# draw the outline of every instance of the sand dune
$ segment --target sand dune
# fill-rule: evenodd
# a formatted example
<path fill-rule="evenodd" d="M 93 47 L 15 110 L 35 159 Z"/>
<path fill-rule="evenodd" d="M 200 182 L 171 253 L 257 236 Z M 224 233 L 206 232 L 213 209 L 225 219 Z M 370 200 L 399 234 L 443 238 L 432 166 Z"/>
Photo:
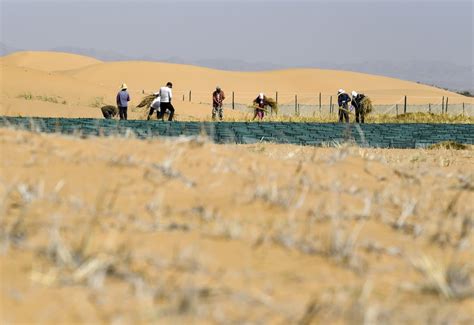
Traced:
<path fill-rule="evenodd" d="M 4 57 L 3 62 L 6 64 L 34 69 L 48 72 L 69 70 L 82 68 L 91 65 L 101 63 L 99 60 L 92 58 L 75 54 L 56 52 L 34 52 L 29 51 L 25 52 L 18 52 Z"/>
<path fill-rule="evenodd" d="M 369 94 L 379 103 L 392 103 L 405 95 L 409 96 L 412 103 L 428 102 L 428 97 L 436 98 L 437 97 L 448 96 L 454 100 L 464 100 L 459 95 L 432 87 L 411 82 L 385 77 L 352 72 L 312 69 L 297 69 L 263 72 L 238 72 L 222 71 L 199 67 L 164 63 L 140 62 L 110 62 L 66 72 L 66 74 L 78 79 L 101 85 L 115 85 L 121 80 L 127 80 L 129 87 L 141 90 L 152 90 L 170 80 L 174 82 L 176 91 L 186 93 L 192 89 L 195 99 L 204 100 L 209 93 L 217 84 L 227 91 L 235 91 L 238 99 L 248 101 L 261 91 L 273 96 L 277 90 L 281 99 L 292 100 L 295 94 L 299 94 L 303 98 L 310 96 L 316 97 L 319 92 L 323 92 L 326 102 L 331 94 L 333 97 L 339 88 L 344 88 L 349 91 L 353 89 Z"/>
<path fill-rule="evenodd" d="M 97 107 L 101 102 L 113 104 L 115 95 L 121 83 L 126 81 L 132 96 L 132 106 L 138 104 L 144 93 L 155 91 L 168 80 L 174 83 L 175 101 L 178 112 L 184 118 L 203 118 L 210 115 L 209 105 L 211 93 L 216 85 L 220 85 L 227 93 L 229 103 L 231 94 L 234 90 L 236 103 L 248 104 L 260 92 L 264 92 L 273 97 L 278 90 L 280 103 L 292 103 L 297 93 L 301 104 L 315 104 L 321 91 L 323 105 L 329 103 L 331 95 L 335 101 L 335 94 L 340 87 L 349 91 L 355 89 L 370 95 L 375 104 L 391 104 L 400 103 L 406 94 L 410 104 L 440 103 L 443 96 L 449 97 L 450 103 L 473 102 L 473 100 L 451 92 L 411 82 L 384 77 L 351 72 L 313 69 L 298 69 L 262 72 L 238 72 L 222 71 L 193 66 L 152 62 L 103 62 L 90 58 L 71 54 L 47 52 L 20 52 L 1 58 L 0 63 L 2 71 L 0 113 L 12 115 L 39 116 L 71 116 L 71 110 L 82 116 L 92 117 L 97 115 Z M 56 97 L 67 104 L 59 108 L 45 109 L 45 105 L 35 105 L 35 99 L 40 97 Z M 17 99 L 21 99 L 23 94 L 31 94 L 34 100 L 21 104 Z M 192 91 L 192 103 L 188 102 L 189 91 Z M 91 108 L 91 114 L 84 112 L 84 108 Z M 141 116 L 132 114 L 133 119 Z"/>

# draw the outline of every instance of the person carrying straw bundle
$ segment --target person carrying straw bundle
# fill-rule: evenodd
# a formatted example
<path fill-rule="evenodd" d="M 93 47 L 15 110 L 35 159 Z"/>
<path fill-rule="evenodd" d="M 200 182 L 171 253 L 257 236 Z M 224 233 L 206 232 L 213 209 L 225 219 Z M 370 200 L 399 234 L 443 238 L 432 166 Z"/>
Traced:
<path fill-rule="evenodd" d="M 278 112 L 278 106 L 276 102 L 276 101 L 271 98 L 269 98 L 262 93 L 260 93 L 257 98 L 253 101 L 253 105 L 254 109 L 255 110 L 253 119 L 257 118 L 258 117 L 261 121 L 264 117 L 267 111 L 267 107 L 270 107 L 272 111 Z"/>
<path fill-rule="evenodd" d="M 369 114 L 372 110 L 373 109 L 372 104 L 372 103 L 369 97 L 368 97 L 363 94 L 357 93 L 356 91 L 352 91 L 352 99 L 351 103 L 355 110 L 355 115 L 357 124 L 358 123 L 365 123 L 365 115 Z"/>

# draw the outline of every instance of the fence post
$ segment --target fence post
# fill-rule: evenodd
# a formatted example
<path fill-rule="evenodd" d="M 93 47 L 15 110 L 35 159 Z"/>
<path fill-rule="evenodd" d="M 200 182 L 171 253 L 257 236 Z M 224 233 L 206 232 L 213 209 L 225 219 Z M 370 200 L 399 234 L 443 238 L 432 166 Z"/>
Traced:
<path fill-rule="evenodd" d="M 322 96 L 320 91 L 319 96 L 319 108 L 321 114 L 322 104 Z"/>
<path fill-rule="evenodd" d="M 233 90 L 232 92 L 232 108 L 234 111 L 235 107 L 235 95 Z"/>
<path fill-rule="evenodd" d="M 428 112 L 431 113 L 431 103 L 429 103 L 429 107 Z"/>
<path fill-rule="evenodd" d="M 185 100 L 185 95 L 183 93 L 182 99 L 184 103 Z"/>
<path fill-rule="evenodd" d="M 332 113 L 332 96 L 330 96 L 330 100 L 329 111 L 331 115 Z"/>
<path fill-rule="evenodd" d="M 446 115 L 448 111 L 448 107 L 449 97 L 446 97 L 445 111 Z"/>
<path fill-rule="evenodd" d="M 295 95 L 295 113 L 296 117 L 298 113 L 298 102 L 297 95 Z"/>
<path fill-rule="evenodd" d="M 278 104 L 278 91 L 276 91 L 275 97 L 276 97 L 275 101 L 276 99 L 276 104 Z"/>
<path fill-rule="evenodd" d="M 442 98 L 442 112 L 440 113 L 444 114 L 444 95 Z"/>
<path fill-rule="evenodd" d="M 192 92 L 190 89 L 189 94 L 189 102 L 191 102 L 192 96 Z"/>
<path fill-rule="evenodd" d="M 465 112 L 465 104 L 463 101 L 462 105 L 463 111 L 462 115 L 464 116 Z"/>
<path fill-rule="evenodd" d="M 404 101 L 404 114 L 406 114 L 407 110 L 407 97 L 405 94 Z"/>

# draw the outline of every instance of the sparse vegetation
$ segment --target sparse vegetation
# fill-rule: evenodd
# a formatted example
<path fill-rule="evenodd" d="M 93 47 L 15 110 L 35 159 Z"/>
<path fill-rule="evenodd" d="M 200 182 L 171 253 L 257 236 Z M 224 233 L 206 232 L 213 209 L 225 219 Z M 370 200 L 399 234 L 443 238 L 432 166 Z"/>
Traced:
<path fill-rule="evenodd" d="M 54 96 L 38 95 L 34 95 L 29 92 L 24 92 L 26 93 L 22 93 L 16 97 L 18 98 L 26 100 L 35 100 L 53 103 L 58 104 L 67 105 L 67 101 L 61 97 L 59 96 Z"/>
<path fill-rule="evenodd" d="M 457 92 L 457 93 L 463 96 L 470 97 L 472 98 L 473 96 L 474 98 L 474 94 L 469 91 L 461 91 Z"/>
<path fill-rule="evenodd" d="M 434 259 L 427 256 L 421 256 L 414 259 L 411 262 L 413 266 L 423 277 L 425 281 L 417 287 L 424 292 L 439 294 L 440 295 L 447 299 L 463 299 L 474 296 L 474 287 L 471 281 L 471 276 L 472 270 L 470 265 L 464 264 L 463 265 L 454 263 L 444 264 Z"/>
<path fill-rule="evenodd" d="M 91 106 L 89 107 L 99 108 L 106 105 L 104 101 L 104 97 L 95 97 L 91 102 L 89 106 Z"/>
<path fill-rule="evenodd" d="M 474 117 L 469 116 L 441 114 L 425 113 L 410 113 L 397 115 L 379 114 L 370 113 L 365 119 L 365 123 L 464 123 L 469 124 L 474 123 Z M 277 122 L 293 122 L 308 123 L 312 122 L 327 123 L 333 123 L 337 122 L 337 116 L 325 114 L 312 117 L 285 116 L 281 115 L 267 115 L 263 121 L 253 121 L 253 115 L 247 114 L 249 115 L 237 118 L 226 118 L 225 121 L 232 122 L 264 122 L 268 121 Z M 351 116 L 351 121 L 355 120 L 353 116 Z M 210 119 L 206 119 L 206 121 L 210 121 Z"/>

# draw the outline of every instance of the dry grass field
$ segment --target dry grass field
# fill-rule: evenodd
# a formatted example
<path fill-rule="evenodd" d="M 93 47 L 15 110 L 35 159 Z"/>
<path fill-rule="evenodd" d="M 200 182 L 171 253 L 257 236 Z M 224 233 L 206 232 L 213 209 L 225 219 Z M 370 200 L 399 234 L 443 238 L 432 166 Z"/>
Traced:
<path fill-rule="evenodd" d="M 472 324 L 474 320 L 474 235 L 474 152 L 471 146 L 466 150 L 388 150 L 351 147 L 323 148 L 265 144 L 247 145 L 215 145 L 202 138 L 157 139 L 146 141 L 123 138 L 97 138 L 85 139 L 4 129 L 0 130 L 0 259 L 1 268 L 0 319 L 1 324 L 30 323 L 162 323 L 289 324 L 345 323 L 362 324 Z"/>

